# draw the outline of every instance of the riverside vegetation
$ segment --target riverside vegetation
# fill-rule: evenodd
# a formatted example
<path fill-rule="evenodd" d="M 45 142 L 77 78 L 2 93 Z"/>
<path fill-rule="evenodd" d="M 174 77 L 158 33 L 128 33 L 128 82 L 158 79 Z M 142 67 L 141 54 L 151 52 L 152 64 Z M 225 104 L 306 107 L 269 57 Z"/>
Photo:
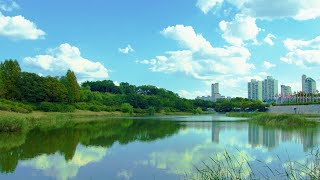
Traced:
<path fill-rule="evenodd" d="M 307 119 L 307 117 L 311 117 L 308 115 L 288 114 L 274 114 L 262 112 L 258 112 L 256 111 L 251 113 L 245 112 L 231 112 L 227 113 L 228 118 L 229 117 L 244 117 L 249 118 L 248 121 L 252 123 L 255 123 L 261 125 L 270 127 L 291 128 L 296 128 L 308 126 L 314 126 L 318 124 L 315 120 L 311 119 Z M 312 117 L 316 117 L 317 116 L 310 116 Z"/>

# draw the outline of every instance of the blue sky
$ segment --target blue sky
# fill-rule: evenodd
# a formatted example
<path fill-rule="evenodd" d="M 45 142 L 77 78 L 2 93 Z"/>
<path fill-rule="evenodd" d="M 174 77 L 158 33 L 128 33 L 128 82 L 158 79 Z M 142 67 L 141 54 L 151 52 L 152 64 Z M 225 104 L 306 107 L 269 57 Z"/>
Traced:
<path fill-rule="evenodd" d="M 222 95 L 247 97 L 247 82 L 252 78 L 263 80 L 268 74 L 279 80 L 279 86 L 283 84 L 292 86 L 295 91 L 301 90 L 301 74 L 307 74 L 319 82 L 320 50 L 320 20 L 320 2 L 316 0 L 303 1 L 299 0 L 166 0 L 159 1 L 141 0 L 110 0 L 106 1 L 96 0 L 87 1 L 81 0 L 56 1 L 20 0 L 0 0 L 0 60 L 11 58 L 18 60 L 23 70 L 45 75 L 61 76 L 69 69 L 75 71 L 79 81 L 109 79 L 119 82 L 127 82 L 138 85 L 149 84 L 168 89 L 188 98 L 193 98 L 199 95 L 208 95 L 210 91 L 210 83 L 219 82 Z"/>

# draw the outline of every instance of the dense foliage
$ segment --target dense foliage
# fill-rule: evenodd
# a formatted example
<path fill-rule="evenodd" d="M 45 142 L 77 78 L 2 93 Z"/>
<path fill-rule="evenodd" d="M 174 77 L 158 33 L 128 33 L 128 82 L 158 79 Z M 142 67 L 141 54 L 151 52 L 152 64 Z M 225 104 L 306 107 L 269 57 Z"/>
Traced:
<path fill-rule="evenodd" d="M 241 111 L 258 111 L 263 112 L 267 110 L 267 107 L 268 105 L 262 103 L 261 101 L 249 100 L 245 98 L 241 98 L 237 97 L 230 100 L 218 100 L 214 105 L 215 110 L 218 112 L 222 112 Z"/>
<path fill-rule="evenodd" d="M 145 113 L 152 115 L 158 112 L 166 113 L 175 112 L 191 112 L 198 114 L 209 108 L 213 108 L 218 112 L 243 111 L 265 111 L 266 106 L 259 101 L 252 101 L 242 98 L 235 98 L 231 100 L 220 100 L 217 102 L 204 101 L 199 99 L 193 100 L 182 98 L 177 94 L 168 90 L 149 85 L 137 86 L 125 82 L 115 85 L 113 81 L 109 80 L 97 81 L 89 81 L 82 83 L 80 88 L 74 72 L 69 69 L 64 77 L 52 77 L 50 76 L 44 77 L 34 73 L 22 72 L 18 62 L 15 60 L 6 60 L 0 64 L 0 98 L 15 101 L 20 101 L 29 104 L 33 104 L 38 110 L 49 111 L 54 111 L 69 112 L 75 109 L 88 110 L 97 112 L 100 111 L 120 111 L 128 113 Z M 74 106 L 75 108 L 65 105 L 67 104 Z M 130 110 L 127 110 L 129 106 L 130 104 Z"/>
<path fill-rule="evenodd" d="M 78 109 L 94 111 L 122 111 L 130 114 L 134 112 L 141 113 L 146 113 L 152 115 L 158 112 L 175 112 L 180 111 L 187 112 L 192 112 L 198 107 L 203 109 L 212 108 L 213 103 L 200 100 L 190 100 L 179 97 L 177 94 L 167 90 L 153 86 L 146 85 L 142 86 L 135 86 L 125 82 L 120 83 L 117 87 L 111 80 L 95 81 L 89 81 L 82 83 L 81 88 L 78 83 L 74 72 L 68 70 L 65 76 L 59 77 L 52 77 L 50 76 L 44 77 L 34 73 L 22 72 L 18 62 L 15 60 L 6 60 L 0 64 L 0 98 L 15 101 L 20 101 L 29 104 L 33 104 L 36 109 L 46 111 L 57 111 L 68 112 L 75 108 L 65 105 L 67 104 L 71 105 Z M 7 109 L 12 107 L 3 107 Z"/>

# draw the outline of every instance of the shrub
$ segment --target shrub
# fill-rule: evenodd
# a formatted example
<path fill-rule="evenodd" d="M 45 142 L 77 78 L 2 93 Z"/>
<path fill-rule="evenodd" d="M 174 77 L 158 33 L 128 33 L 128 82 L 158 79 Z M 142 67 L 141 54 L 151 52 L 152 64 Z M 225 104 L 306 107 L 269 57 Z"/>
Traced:
<path fill-rule="evenodd" d="M 16 102 L 2 99 L 0 99 L 0 110 L 5 111 L 9 111 L 21 113 L 31 113 L 33 110 L 35 108 L 30 105 L 25 104 L 20 102 Z"/>
<path fill-rule="evenodd" d="M 9 116 L 4 116 L 0 117 L 0 132 L 12 132 L 23 131 L 27 126 L 27 124 L 25 118 L 21 117 Z"/>
<path fill-rule="evenodd" d="M 202 114 L 202 109 L 199 107 L 193 110 L 193 114 Z"/>
<path fill-rule="evenodd" d="M 133 105 L 132 107 L 129 103 L 125 103 L 121 105 L 121 110 L 124 114 L 125 113 L 133 114 Z"/>
<path fill-rule="evenodd" d="M 75 111 L 75 107 L 71 105 L 64 104 L 52 103 L 47 102 L 44 102 L 40 103 L 40 110 L 44 111 L 45 112 L 73 112 Z"/>
<path fill-rule="evenodd" d="M 99 106 L 95 105 L 91 105 L 89 108 L 90 111 L 96 112 L 100 112 L 101 110 L 101 108 Z"/>
<path fill-rule="evenodd" d="M 156 111 L 155 108 L 151 106 L 151 107 L 148 108 L 147 111 L 149 115 L 154 115 Z"/>

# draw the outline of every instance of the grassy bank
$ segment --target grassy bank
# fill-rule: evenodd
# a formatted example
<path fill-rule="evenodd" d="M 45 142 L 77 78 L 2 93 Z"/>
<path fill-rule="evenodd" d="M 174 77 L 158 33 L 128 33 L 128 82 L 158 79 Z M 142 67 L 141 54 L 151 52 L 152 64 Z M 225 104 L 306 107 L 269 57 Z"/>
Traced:
<path fill-rule="evenodd" d="M 249 118 L 248 121 L 254 123 L 265 126 L 274 127 L 287 128 L 291 128 L 307 126 L 313 126 L 318 124 L 315 120 L 311 120 L 306 118 L 315 117 L 319 117 L 317 116 L 308 115 L 284 114 L 273 114 L 269 113 L 253 112 L 247 113 L 249 112 L 232 112 L 227 114 L 228 117 L 245 117 Z"/>
<path fill-rule="evenodd" d="M 133 116 L 138 117 L 142 117 L 149 116 L 148 114 L 142 113 L 141 114 L 137 113 L 132 114 L 130 113 L 125 113 L 117 111 L 115 112 L 107 112 L 103 111 L 99 112 L 86 111 L 82 110 L 77 110 L 74 112 L 70 113 L 48 112 L 44 112 L 34 111 L 28 114 L 5 111 L 0 111 L 0 133 L 7 132 L 25 132 L 35 128 L 42 129 L 54 129 L 64 127 L 72 126 L 79 123 L 94 121 L 101 120 L 105 117 L 129 117 Z M 156 113 L 155 116 L 170 115 L 192 115 L 192 113 L 176 112 L 170 113 Z"/>

